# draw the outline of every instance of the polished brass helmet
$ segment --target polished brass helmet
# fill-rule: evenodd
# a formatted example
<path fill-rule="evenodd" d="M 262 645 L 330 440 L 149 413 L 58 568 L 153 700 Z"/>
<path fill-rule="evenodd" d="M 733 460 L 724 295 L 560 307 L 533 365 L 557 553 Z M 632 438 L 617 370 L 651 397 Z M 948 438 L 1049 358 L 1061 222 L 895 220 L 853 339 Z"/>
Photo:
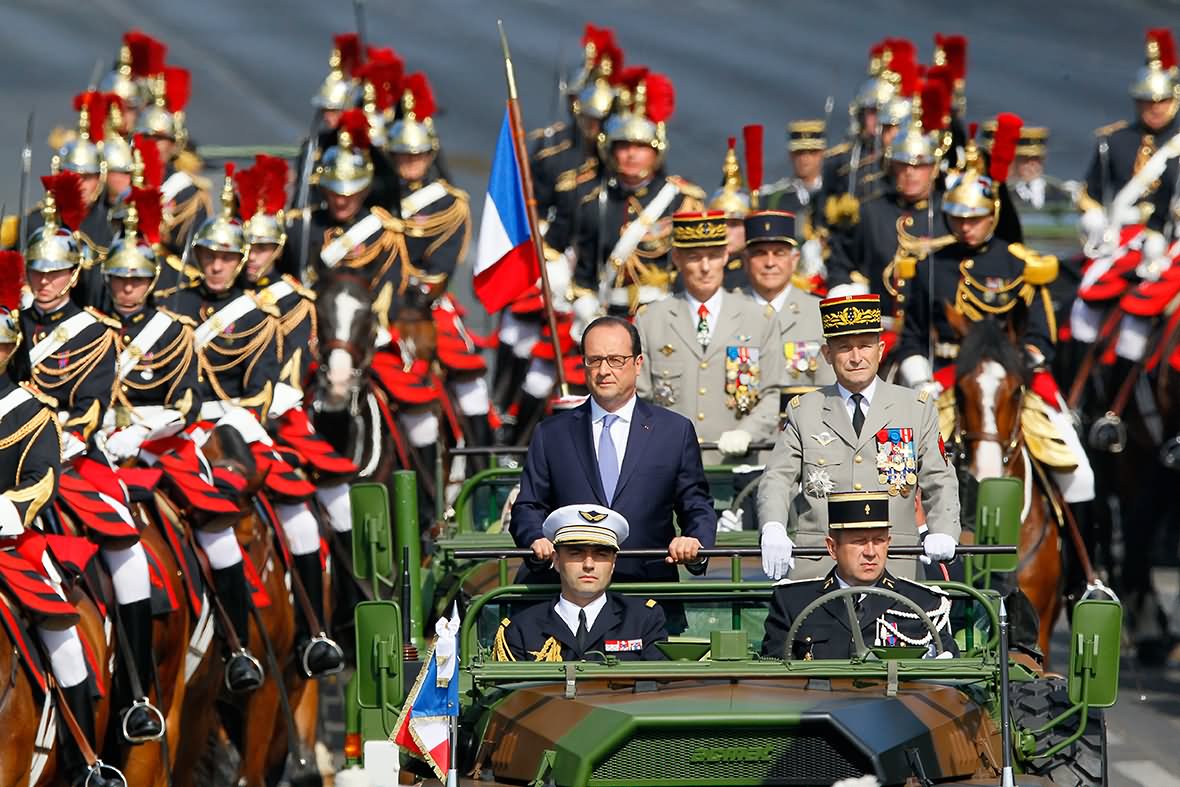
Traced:
<path fill-rule="evenodd" d="M 214 251 L 241 255 L 244 260 L 248 252 L 248 243 L 245 238 L 242 223 L 234 216 L 235 200 L 233 182 L 233 164 L 226 164 L 226 174 L 220 200 L 220 209 L 217 215 L 206 220 L 196 232 L 191 244 L 193 249 L 204 248 Z"/>
<path fill-rule="evenodd" d="M 878 108 L 878 122 L 882 127 L 889 126 L 900 126 L 906 123 L 912 114 L 912 102 L 910 98 L 900 95 L 895 95 Z"/>
<path fill-rule="evenodd" d="M 707 206 L 710 211 L 723 211 L 726 219 L 742 219 L 749 213 L 751 205 L 750 195 L 745 191 L 741 171 L 736 152 L 736 139 L 731 136 L 723 165 L 723 185 L 711 197 Z"/>
<path fill-rule="evenodd" d="M 401 118 L 393 126 L 389 134 L 389 150 L 395 153 L 414 154 L 436 152 L 439 147 L 439 140 L 434 128 L 432 119 L 435 109 L 435 105 L 432 92 L 424 74 L 420 72 L 407 76 L 401 102 L 403 112 Z"/>
<path fill-rule="evenodd" d="M 964 151 L 965 163 L 961 171 L 953 171 L 947 174 L 946 191 L 942 201 L 942 211 L 948 215 L 963 218 L 980 217 L 997 214 L 999 201 L 996 185 L 993 179 L 984 174 L 983 160 L 978 147 L 973 139 L 967 142 Z"/>
<path fill-rule="evenodd" d="M 130 46 L 124 42 L 120 47 L 118 60 L 115 68 L 104 76 L 99 85 L 98 90 L 105 93 L 114 93 L 120 97 L 127 107 L 138 108 L 142 103 L 140 88 L 132 76 L 132 56 Z"/>
<path fill-rule="evenodd" d="M 608 164 L 614 163 L 609 149 L 614 143 L 625 142 L 650 145 L 658 153 L 655 169 L 661 167 L 667 148 L 666 121 L 672 114 L 674 92 L 672 84 L 665 76 L 646 72 L 635 84 L 625 84 L 619 93 L 619 104 L 604 125 L 598 141 L 600 153 Z"/>
<path fill-rule="evenodd" d="M 91 138 L 91 119 L 88 107 L 83 103 L 79 112 L 78 134 L 64 145 L 57 153 L 61 169 L 76 172 L 81 175 L 101 175 L 105 172 L 103 157 L 98 145 Z M 102 119 L 98 117 L 97 122 L 101 123 Z"/>
<path fill-rule="evenodd" d="M 126 139 L 109 128 L 101 145 L 102 159 L 107 172 L 130 174 L 134 172 L 134 162 L 132 148 Z"/>
<path fill-rule="evenodd" d="M 102 264 L 103 277 L 149 278 L 153 280 L 153 285 L 160 272 L 160 265 L 155 249 L 146 239 L 140 236 L 138 225 L 139 221 L 138 210 L 134 204 L 129 204 L 127 210 L 122 233 L 112 245 Z"/>
<path fill-rule="evenodd" d="M 152 98 L 152 103 L 144 108 L 137 116 L 134 133 L 175 140 L 177 136 L 177 128 L 176 121 L 172 113 L 167 110 L 165 80 L 163 74 L 150 78 L 149 87 Z"/>
<path fill-rule="evenodd" d="M 284 211 L 280 211 L 276 214 L 269 214 L 261 212 L 256 213 L 243 223 L 243 229 L 246 242 L 251 245 L 260 244 L 276 244 L 281 248 L 285 243 L 287 237 Z"/>
<path fill-rule="evenodd" d="M 621 54 L 614 47 L 596 53 L 597 63 L 590 73 L 582 88 L 577 93 L 572 107 L 575 114 L 595 119 L 602 120 L 610 113 L 616 98 L 616 92 L 611 80 Z"/>
<path fill-rule="evenodd" d="M 49 272 L 77 268 L 81 260 L 81 250 L 74 233 L 59 224 L 56 201 L 51 190 L 45 196 L 41 211 L 44 224 L 31 234 L 26 252 L 26 269 L 42 272 Z"/>
<path fill-rule="evenodd" d="M 339 48 L 333 48 L 329 60 L 329 73 L 325 78 L 319 89 L 310 101 L 312 105 L 322 110 L 333 111 L 341 111 L 355 107 L 360 96 L 359 87 L 356 80 L 345 74 L 342 65 L 342 55 Z"/>
<path fill-rule="evenodd" d="M 1170 30 L 1165 29 L 1148 30 L 1146 46 L 1146 63 L 1137 73 L 1134 81 L 1129 89 L 1131 97 L 1137 100 L 1156 102 L 1180 98 L 1180 82 L 1177 78 L 1178 74 L 1174 44 Z"/>
<path fill-rule="evenodd" d="M 365 81 L 363 92 L 363 109 L 368 122 L 368 133 L 371 144 L 383 149 L 388 145 L 389 136 L 388 131 L 388 122 L 391 118 L 377 107 L 377 89 L 372 83 Z"/>
<path fill-rule="evenodd" d="M 368 150 L 353 145 L 352 134 L 346 130 L 341 130 L 338 135 L 337 144 L 326 150 L 316 170 L 319 186 L 342 196 L 357 194 L 370 186 L 373 179 L 373 166 Z"/>
<path fill-rule="evenodd" d="M 926 116 L 940 113 L 934 101 L 938 85 L 930 85 L 934 90 L 921 94 L 915 93 L 910 99 L 910 115 L 885 150 L 885 158 L 890 161 L 915 166 L 936 164 L 938 160 L 945 152 L 950 143 L 950 135 L 939 129 L 938 123 L 945 123 L 946 115 L 936 118 Z M 929 101 L 928 112 L 923 114 L 923 101 Z M 949 96 L 943 96 L 947 106 L 941 109 L 949 109 Z"/>

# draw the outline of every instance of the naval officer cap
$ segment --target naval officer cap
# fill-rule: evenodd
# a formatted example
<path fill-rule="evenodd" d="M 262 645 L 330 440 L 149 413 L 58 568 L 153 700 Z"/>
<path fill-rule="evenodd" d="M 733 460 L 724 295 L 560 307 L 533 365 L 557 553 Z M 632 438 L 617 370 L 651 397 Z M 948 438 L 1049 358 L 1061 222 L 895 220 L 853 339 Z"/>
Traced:
<path fill-rule="evenodd" d="M 608 508 L 592 504 L 566 505 L 555 510 L 547 516 L 542 526 L 544 536 L 556 545 L 602 545 L 618 550 L 621 543 L 626 540 L 629 533 L 629 524 L 622 515 Z"/>

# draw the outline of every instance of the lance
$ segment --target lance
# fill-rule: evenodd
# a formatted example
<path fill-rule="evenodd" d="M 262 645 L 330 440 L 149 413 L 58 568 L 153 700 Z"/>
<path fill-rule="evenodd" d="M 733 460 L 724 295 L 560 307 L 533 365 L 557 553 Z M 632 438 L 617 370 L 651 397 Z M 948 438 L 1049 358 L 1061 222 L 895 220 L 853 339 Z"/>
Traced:
<path fill-rule="evenodd" d="M 530 231 L 541 275 L 543 299 L 554 355 L 556 379 L 562 398 L 569 394 L 565 376 L 559 337 L 541 236 L 539 232 L 535 198 L 530 170 L 513 67 L 505 31 L 502 20 L 497 20 L 502 47 L 508 90 L 508 109 L 510 129 L 519 170 L 521 174 L 522 187 Z"/>
<path fill-rule="evenodd" d="M 21 169 L 18 212 L 19 221 L 18 228 L 18 247 L 23 254 L 27 249 L 27 239 L 28 219 L 27 214 L 29 209 L 32 153 L 32 147 L 35 124 L 35 110 L 31 110 L 28 116 L 25 140 L 21 153 Z"/>

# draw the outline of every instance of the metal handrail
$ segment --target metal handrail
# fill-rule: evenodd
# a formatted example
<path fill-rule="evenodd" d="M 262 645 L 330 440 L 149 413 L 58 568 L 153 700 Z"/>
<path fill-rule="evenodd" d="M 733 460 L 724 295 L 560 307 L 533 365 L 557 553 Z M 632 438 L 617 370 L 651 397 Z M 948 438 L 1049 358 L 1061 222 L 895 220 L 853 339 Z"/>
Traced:
<path fill-rule="evenodd" d="M 532 549 L 455 549 L 452 553 L 455 559 L 507 559 L 533 557 Z M 704 557 L 752 557 L 761 555 L 761 549 L 757 547 L 712 547 L 699 550 L 698 555 Z M 1018 547 L 1014 545 L 964 545 L 956 548 L 956 555 L 981 555 L 1018 554 Z M 623 549 L 618 552 L 619 558 L 650 558 L 667 556 L 667 549 L 646 548 L 644 549 Z M 926 554 L 922 546 L 899 546 L 889 548 L 888 557 L 912 557 Z M 825 547 L 795 547 L 792 551 L 792 556 L 805 557 L 826 557 L 830 555 Z"/>

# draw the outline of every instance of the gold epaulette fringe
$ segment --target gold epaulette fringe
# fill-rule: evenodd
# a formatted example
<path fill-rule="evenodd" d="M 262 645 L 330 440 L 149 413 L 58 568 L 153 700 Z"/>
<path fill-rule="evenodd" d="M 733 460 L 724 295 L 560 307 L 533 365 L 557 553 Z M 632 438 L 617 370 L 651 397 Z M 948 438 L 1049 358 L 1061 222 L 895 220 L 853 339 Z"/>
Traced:
<path fill-rule="evenodd" d="M 534 660 L 538 662 L 562 662 L 561 645 L 559 641 L 554 637 L 550 636 L 539 651 L 534 652 L 530 651 L 530 654 L 534 656 Z"/>
<path fill-rule="evenodd" d="M 499 662 L 516 661 L 506 642 L 505 632 L 509 621 L 506 619 L 501 624 L 497 631 L 492 648 L 492 660 Z"/>

